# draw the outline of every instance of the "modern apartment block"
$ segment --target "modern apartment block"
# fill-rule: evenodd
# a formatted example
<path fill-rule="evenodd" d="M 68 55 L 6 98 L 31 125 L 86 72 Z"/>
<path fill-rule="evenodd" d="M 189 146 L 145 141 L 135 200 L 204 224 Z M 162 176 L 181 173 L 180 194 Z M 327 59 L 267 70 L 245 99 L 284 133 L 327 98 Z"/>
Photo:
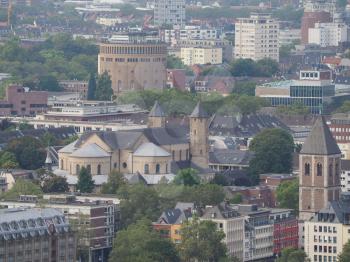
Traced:
<path fill-rule="evenodd" d="M 108 40 L 109 41 L 100 44 L 100 51 L 98 57 L 98 73 L 101 74 L 107 72 L 111 78 L 113 91 L 116 95 L 122 92 L 133 90 L 156 89 L 161 89 L 165 88 L 167 75 L 166 68 L 166 61 L 167 51 L 165 43 L 160 41 L 157 35 L 159 33 L 133 32 L 121 33 Z"/>
<path fill-rule="evenodd" d="M 308 35 L 308 43 L 311 44 L 316 44 L 321 46 L 322 47 L 328 47 L 332 46 L 337 47 L 340 43 L 348 41 L 348 26 L 344 23 L 315 23 L 315 24 L 314 28 L 309 28 Z"/>
<path fill-rule="evenodd" d="M 76 262 L 76 237 L 64 215 L 60 211 L 50 208 L 17 208 L 15 209 L 0 209 L 0 261 L 8 262 L 25 261 L 52 262 Z"/>
<path fill-rule="evenodd" d="M 185 48 L 181 48 L 181 58 L 184 64 L 190 66 L 198 64 L 201 65 L 210 64 L 214 65 L 218 64 L 222 64 L 223 61 L 222 48 L 218 47 L 189 47 Z"/>
<path fill-rule="evenodd" d="M 269 15 L 265 14 L 253 14 L 248 18 L 239 18 L 235 25 L 235 58 L 249 59 L 258 60 L 265 58 L 270 58 L 276 61 L 279 61 L 279 23 Z"/>
<path fill-rule="evenodd" d="M 241 261 L 243 261 L 244 255 L 244 243 L 245 221 L 245 217 L 241 215 L 228 204 L 222 202 L 220 205 L 207 207 L 203 212 L 204 212 L 200 219 L 203 220 L 209 220 L 217 224 L 218 230 L 222 230 L 225 234 L 223 241 L 227 245 L 228 254 L 237 258 Z"/>
<path fill-rule="evenodd" d="M 72 227 L 79 234 L 78 245 L 79 250 L 88 250 L 93 261 L 105 261 L 112 247 L 112 243 L 119 226 L 120 213 L 118 208 L 119 200 L 114 198 L 109 198 L 101 196 L 96 197 L 92 196 L 78 196 L 61 194 L 63 195 L 44 195 L 44 200 L 39 203 L 37 197 L 33 196 L 21 196 L 18 200 L 10 201 L 1 201 L 0 205 L 4 207 L 15 208 L 29 207 L 33 208 L 41 206 L 57 210 L 63 213 L 65 219 L 69 221 Z"/>
<path fill-rule="evenodd" d="M 349 193 L 343 193 L 341 197 L 340 201 L 333 201 L 316 213 L 310 221 L 304 221 L 305 239 L 305 244 L 304 249 L 308 256 L 311 262 L 337 261 L 337 257 L 342 251 L 344 245 L 350 240 L 350 197 Z"/>
<path fill-rule="evenodd" d="M 186 7 L 185 0 L 155 0 L 154 11 L 154 24 L 158 26 L 167 25 L 180 26 L 184 26 L 186 22 Z"/>
<path fill-rule="evenodd" d="M 332 75 L 331 71 L 325 70 L 312 70 L 308 71 L 300 71 L 300 76 L 299 80 L 289 80 L 277 82 L 272 82 L 256 86 L 255 95 L 257 96 L 266 98 L 270 102 L 272 107 L 287 106 L 300 103 L 309 108 L 312 114 L 323 114 L 326 110 L 326 104 L 331 102 L 333 97 L 335 96 L 335 87 L 332 81 Z"/>
<path fill-rule="evenodd" d="M 46 111 L 47 107 L 48 99 L 48 91 L 30 91 L 29 88 L 18 85 L 10 85 L 6 90 L 5 98 L 2 100 L 0 100 L 0 116 L 32 116 Z"/>

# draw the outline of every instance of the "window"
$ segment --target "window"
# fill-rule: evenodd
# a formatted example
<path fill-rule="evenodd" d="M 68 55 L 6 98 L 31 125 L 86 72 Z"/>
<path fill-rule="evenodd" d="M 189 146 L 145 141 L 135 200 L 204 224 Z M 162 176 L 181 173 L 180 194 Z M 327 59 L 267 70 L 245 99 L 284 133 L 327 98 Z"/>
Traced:
<path fill-rule="evenodd" d="M 62 159 L 61 160 L 61 168 L 63 171 L 64 167 L 64 163 Z"/>
<path fill-rule="evenodd" d="M 329 166 L 329 176 L 332 176 L 333 174 L 333 166 L 331 163 Z"/>
<path fill-rule="evenodd" d="M 156 164 L 156 174 L 159 174 L 160 172 L 160 164 Z M 181 152 L 181 151 L 180 150 L 180 152 Z"/>
<path fill-rule="evenodd" d="M 304 168 L 304 172 L 305 176 L 309 176 L 310 174 L 310 164 L 309 163 L 305 163 Z"/>
<path fill-rule="evenodd" d="M 76 165 L 76 174 L 79 174 L 80 172 L 80 165 Z"/>
<path fill-rule="evenodd" d="M 97 174 L 100 175 L 101 173 L 101 166 L 102 165 L 98 164 L 97 169 Z"/>
<path fill-rule="evenodd" d="M 317 176 L 322 176 L 322 165 L 323 164 L 319 163 L 317 165 Z"/>
<path fill-rule="evenodd" d="M 115 170 L 117 167 L 117 163 L 113 163 L 115 164 L 113 165 Z"/>
<path fill-rule="evenodd" d="M 149 166 L 150 165 L 146 164 L 144 166 L 144 172 L 145 174 L 149 174 Z"/>
<path fill-rule="evenodd" d="M 122 165 L 123 168 L 127 168 L 127 163 L 125 161 Z"/>
<path fill-rule="evenodd" d="M 87 170 L 90 174 L 91 172 L 91 165 L 89 165 L 91 164 L 87 165 Z"/>

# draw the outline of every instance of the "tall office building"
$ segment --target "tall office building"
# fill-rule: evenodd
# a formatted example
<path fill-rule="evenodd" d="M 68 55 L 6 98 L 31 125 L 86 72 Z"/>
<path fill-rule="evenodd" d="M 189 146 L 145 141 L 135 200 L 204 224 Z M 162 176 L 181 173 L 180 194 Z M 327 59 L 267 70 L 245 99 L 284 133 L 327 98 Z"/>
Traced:
<path fill-rule="evenodd" d="M 235 25 L 235 57 L 236 59 L 240 58 L 247 59 L 259 60 L 265 58 L 270 58 L 276 61 L 279 61 L 279 23 L 269 15 L 265 14 L 253 14 L 248 18 L 239 18 Z"/>
<path fill-rule="evenodd" d="M 167 25 L 171 25 L 184 26 L 186 22 L 185 13 L 186 6 L 185 5 L 185 0 L 155 0 L 154 13 L 154 24 L 158 26 Z"/>
<path fill-rule="evenodd" d="M 166 85 L 166 78 L 167 74 L 166 69 L 166 58 L 167 52 L 166 45 L 158 39 L 157 32 L 153 33 L 138 32 L 128 33 L 116 35 L 107 42 L 100 44 L 100 50 L 98 58 L 98 73 L 102 75 L 105 71 L 110 75 L 112 83 L 112 88 L 115 94 L 130 90 L 159 89 L 163 89 Z"/>

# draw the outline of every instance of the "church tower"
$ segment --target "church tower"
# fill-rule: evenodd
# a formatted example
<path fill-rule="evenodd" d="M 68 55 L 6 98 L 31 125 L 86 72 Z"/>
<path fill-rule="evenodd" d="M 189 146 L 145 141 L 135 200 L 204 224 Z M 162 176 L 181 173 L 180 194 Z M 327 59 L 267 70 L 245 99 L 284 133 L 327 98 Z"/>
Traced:
<path fill-rule="evenodd" d="M 329 201 L 339 200 L 340 193 L 341 189 L 340 184 L 340 168 L 341 152 L 326 123 L 324 117 L 319 117 L 316 121 L 312 129 L 303 146 L 299 156 L 299 220 L 309 220 L 314 214 L 316 212 L 325 207 Z"/>
<path fill-rule="evenodd" d="M 190 145 L 191 161 L 198 166 L 204 168 L 208 168 L 208 163 L 209 145 L 208 134 L 209 116 L 202 106 L 199 101 L 195 108 L 190 116 Z"/>
<path fill-rule="evenodd" d="M 148 127 L 150 128 L 165 127 L 166 119 L 166 115 L 164 112 L 164 111 L 158 102 L 159 101 L 156 101 L 153 107 L 148 116 Z"/>

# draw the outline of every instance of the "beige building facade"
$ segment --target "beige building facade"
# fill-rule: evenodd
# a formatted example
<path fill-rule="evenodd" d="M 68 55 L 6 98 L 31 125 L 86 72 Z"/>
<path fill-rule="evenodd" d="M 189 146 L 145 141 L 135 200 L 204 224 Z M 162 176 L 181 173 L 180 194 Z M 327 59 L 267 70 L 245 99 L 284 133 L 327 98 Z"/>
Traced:
<path fill-rule="evenodd" d="M 181 48 L 181 58 L 184 64 L 190 66 L 197 64 L 201 65 L 210 64 L 222 64 L 223 60 L 222 48 L 220 47 L 185 47 Z"/>
<path fill-rule="evenodd" d="M 248 18 L 239 18 L 235 25 L 235 58 L 249 59 L 258 60 L 265 58 L 270 58 L 278 62 L 279 60 L 279 23 L 268 15 L 258 14 L 253 14 Z"/>
<path fill-rule="evenodd" d="M 118 38 L 115 40 L 100 44 L 100 49 L 98 57 L 98 73 L 102 75 L 105 71 L 110 75 L 112 83 L 112 88 L 115 95 L 129 90 L 162 89 L 166 86 L 166 58 L 167 54 L 166 45 L 158 40 L 149 40 L 144 37 L 139 37 L 135 39 L 134 37 L 127 36 L 124 38 Z"/>

